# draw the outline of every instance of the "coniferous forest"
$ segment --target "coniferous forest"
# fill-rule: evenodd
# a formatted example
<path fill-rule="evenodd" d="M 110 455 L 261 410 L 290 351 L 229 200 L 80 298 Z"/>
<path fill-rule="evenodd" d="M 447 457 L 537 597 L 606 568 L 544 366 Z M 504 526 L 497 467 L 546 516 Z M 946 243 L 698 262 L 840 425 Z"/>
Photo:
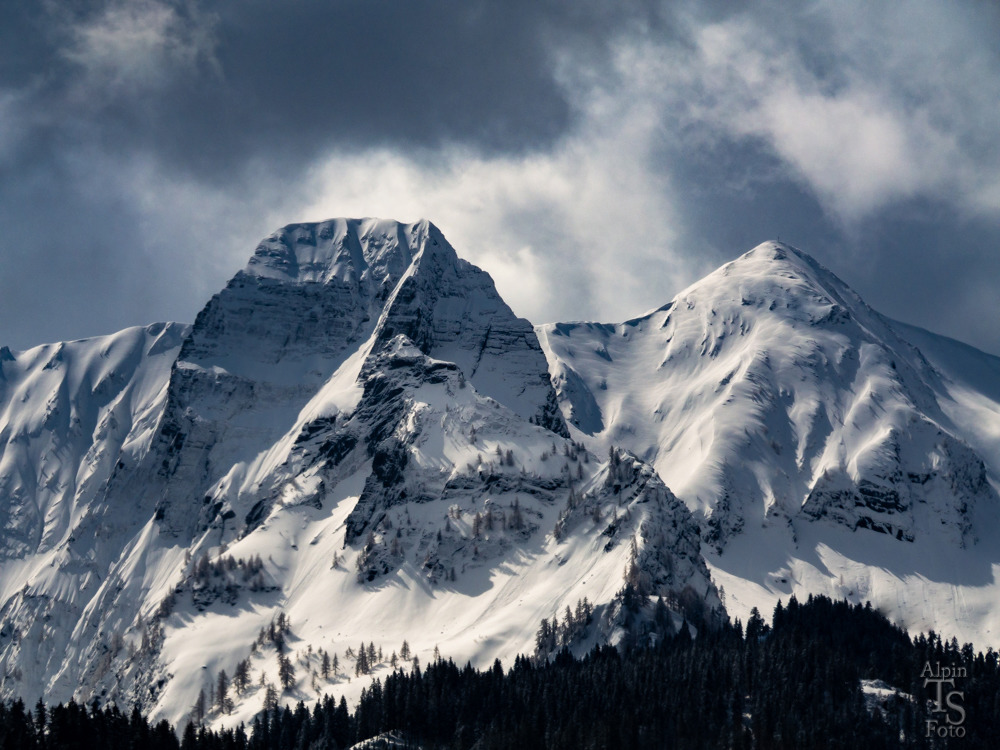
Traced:
<path fill-rule="evenodd" d="M 489 750 L 503 748 L 850 748 L 995 748 L 1000 734 L 1000 671 L 996 652 L 980 653 L 931 633 L 912 639 L 872 608 L 812 596 L 806 603 L 779 604 L 769 625 L 756 612 L 745 626 L 730 623 L 693 639 L 686 628 L 656 644 L 627 651 L 601 646 L 578 660 L 564 650 L 542 664 L 520 656 L 507 672 L 498 663 L 484 672 L 442 661 L 374 681 L 352 712 L 344 699 L 327 698 L 315 706 L 280 707 L 260 714 L 250 726 L 212 731 L 189 724 L 178 732 L 164 721 L 152 726 L 139 711 L 77 704 L 26 707 L 21 701 L 0 705 L 0 748 L 7 750 L 126 750 L 321 750 L 346 747 L 387 732 L 412 747 Z"/>

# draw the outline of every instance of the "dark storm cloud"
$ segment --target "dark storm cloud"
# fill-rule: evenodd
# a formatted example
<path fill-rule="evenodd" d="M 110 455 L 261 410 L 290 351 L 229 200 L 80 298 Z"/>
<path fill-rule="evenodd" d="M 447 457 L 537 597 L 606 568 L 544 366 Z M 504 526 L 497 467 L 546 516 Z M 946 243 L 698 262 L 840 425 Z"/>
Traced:
<path fill-rule="evenodd" d="M 186 280 L 194 242 L 209 252 L 215 239 L 197 235 L 196 228 L 213 234 L 213 210 L 239 196 L 280 205 L 280 196 L 322 149 L 388 143 L 404 148 L 466 140 L 491 151 L 529 148 L 552 140 L 567 126 L 568 106 L 552 78 L 545 45 L 552 9 L 539 4 L 311 2 L 173 3 L 147 2 L 4 4 L 0 15 L 0 222 L 0 339 L 20 347 L 43 340 L 96 333 L 169 315 L 194 316 L 196 301 L 233 271 L 216 272 L 208 289 Z M 187 215 L 158 222 L 169 201 L 154 193 L 186 178 L 210 194 Z M 260 207 L 247 209 L 247 232 L 233 228 L 230 237 L 246 243 L 266 229 L 253 220 Z M 135 185 L 137 162 L 159 173 Z M 152 191 L 139 206 L 134 191 Z"/>
<path fill-rule="evenodd" d="M 284 222 L 347 214 L 380 214 L 408 220 L 424 215 L 438 223 L 461 252 L 492 272 L 516 311 L 538 321 L 574 318 L 623 319 L 670 299 L 680 287 L 759 242 L 779 236 L 813 254 L 885 313 L 1000 352 L 1000 335 L 990 323 L 1000 317 L 1000 156 L 994 142 L 1000 92 L 1000 10 L 990 3 L 909 2 L 879 5 L 864 2 L 740 3 L 482 2 L 198 2 L 194 0 L 48 1 L 38 4 L 5 3 L 0 9 L 0 340 L 16 348 L 164 319 L 192 320 L 200 304 L 238 268 L 259 238 Z"/>
<path fill-rule="evenodd" d="M 22 78 L 45 69 L 37 102 L 82 126 L 105 147 L 148 150 L 204 177 L 228 178 L 240 173 L 249 157 L 262 155 L 301 164 L 332 144 L 350 148 L 384 143 L 401 147 L 434 146 L 453 141 L 469 141 L 486 150 L 525 150 L 551 141 L 565 130 L 570 116 L 564 93 L 552 78 L 549 49 L 561 36 L 589 40 L 592 23 L 611 29 L 611 13 L 577 11 L 569 19 L 550 4 L 535 2 L 483 3 L 458 2 L 309 2 L 173 3 L 148 1 L 98 3 L 74 14 L 51 5 L 28 18 L 22 10 L 11 20 L 32 30 L 32 43 L 20 47 L 32 66 L 17 62 Z"/>
<path fill-rule="evenodd" d="M 51 0 L 38 4 L 5 3 L 0 14 L 0 222 L 0 340 L 19 347 L 50 339 L 87 335 L 164 317 L 192 318 L 199 303 L 233 272 L 235 255 L 248 255 L 256 238 L 285 220 L 286 202 L 316 158 L 329 149 L 359 150 L 381 145 L 428 154 L 445 144 L 467 144 L 488 155 L 544 149 L 566 131 L 571 115 L 565 91 L 553 78 L 552 49 L 569 42 L 596 57 L 605 53 L 605 35 L 648 14 L 640 7 L 528 2 L 273 2 L 262 0 L 237 3 L 155 0 L 117 0 L 73 3 Z"/>

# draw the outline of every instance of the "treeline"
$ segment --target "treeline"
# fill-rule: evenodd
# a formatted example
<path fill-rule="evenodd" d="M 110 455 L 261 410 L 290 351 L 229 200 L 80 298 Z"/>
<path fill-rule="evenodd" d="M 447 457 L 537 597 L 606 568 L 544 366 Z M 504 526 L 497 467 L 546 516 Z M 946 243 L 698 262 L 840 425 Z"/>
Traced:
<path fill-rule="evenodd" d="M 873 609 L 812 596 L 806 603 L 779 604 L 769 625 L 755 612 L 744 628 L 738 621 L 692 639 L 686 627 L 653 645 L 623 653 L 605 645 L 576 660 L 564 649 L 544 663 L 520 656 L 506 673 L 498 662 L 483 672 L 438 659 L 426 666 L 397 671 L 365 689 L 353 713 L 344 699 L 325 698 L 313 707 L 274 707 L 261 713 L 250 726 L 215 732 L 189 724 L 178 739 L 164 722 L 151 727 L 137 711 L 127 716 L 114 708 L 59 706 L 48 711 L 40 703 L 33 712 L 18 702 L 0 708 L 0 747 L 12 750 L 151 748 L 226 750 L 322 750 L 345 747 L 390 731 L 417 747 L 489 750 L 504 748 L 753 748 L 782 750 L 796 748 L 994 748 L 1000 727 L 1000 669 L 996 652 L 981 653 L 931 634 L 912 640 Z M 950 681 L 936 682 L 943 673 Z"/>

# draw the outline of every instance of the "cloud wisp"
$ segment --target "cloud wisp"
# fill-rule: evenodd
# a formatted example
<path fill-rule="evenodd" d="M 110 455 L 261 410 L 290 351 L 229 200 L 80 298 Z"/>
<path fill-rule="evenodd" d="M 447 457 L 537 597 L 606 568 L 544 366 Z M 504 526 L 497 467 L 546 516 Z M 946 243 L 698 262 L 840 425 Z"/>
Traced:
<path fill-rule="evenodd" d="M 686 32 L 666 38 L 647 29 L 610 38 L 608 64 L 596 68 L 571 48 L 559 51 L 557 77 L 574 107 L 574 126 L 555 146 L 528 156 L 486 158 L 470 150 L 453 149 L 412 157 L 398 151 L 333 153 L 315 170 L 312 191 L 320 196 L 304 212 L 311 218 L 342 212 L 397 212 L 434 218 L 471 258 L 493 272 L 517 311 L 535 320 L 577 318 L 621 319 L 661 302 L 710 266 L 749 247 L 724 247 L 713 241 L 712 227 L 686 212 L 693 190 L 715 182 L 719 222 L 740 222 L 750 210 L 742 201 L 748 193 L 772 193 L 776 203 L 791 184 L 804 193 L 778 207 L 788 212 L 818 210 L 824 218 L 814 233 L 826 232 L 818 248 L 800 243 L 842 272 L 863 257 L 885 252 L 885 263 L 867 265 L 875 273 L 898 262 L 900 249 L 880 247 L 870 226 L 890 209 L 918 201 L 943 205 L 959 219 L 971 215 L 991 222 L 1000 216 L 1000 207 L 991 199 L 1000 181 L 1000 164 L 981 129 L 1000 96 L 1000 75 L 989 76 L 994 59 L 982 58 L 953 75 L 928 58 L 927 39 L 906 33 L 910 18 L 889 9 L 874 14 L 861 5 L 830 3 L 811 6 L 808 19 L 744 14 L 704 23 L 687 14 L 675 20 Z M 933 59 L 947 59 L 969 36 L 975 17 L 938 18 Z M 806 52 L 817 38 L 827 38 L 826 61 L 810 60 Z M 727 149 L 740 149 L 738 165 L 716 156 Z M 969 93 L 966 77 L 992 81 Z M 958 97 L 964 99 L 964 118 L 950 112 Z"/>
<path fill-rule="evenodd" d="M 696 103 L 695 118 L 728 137 L 757 138 L 783 161 L 793 178 L 808 184 L 822 204 L 845 225 L 852 225 L 883 210 L 887 205 L 916 197 L 930 197 L 951 203 L 958 210 L 996 214 L 1000 208 L 992 199 L 1000 179 L 1000 161 L 983 126 L 1000 101 L 1000 58 L 968 53 L 978 19 L 958 6 L 946 13 L 939 3 L 876 4 L 850 3 L 820 3 L 811 7 L 808 20 L 775 13 L 760 17 L 745 15 L 692 29 L 694 86 L 680 85 L 674 98 Z M 804 31 L 825 38 L 824 55 L 835 62 L 809 60 L 813 40 Z M 679 61 L 671 55 L 664 62 L 673 70 Z"/>
<path fill-rule="evenodd" d="M 78 21 L 63 17 L 68 42 L 61 50 L 62 56 L 82 70 L 83 95 L 90 97 L 106 97 L 162 86 L 177 74 L 195 74 L 202 65 L 218 73 L 219 65 L 215 56 L 217 16 L 201 12 L 195 3 L 173 4 L 159 0 L 115 0 L 89 17 Z"/>

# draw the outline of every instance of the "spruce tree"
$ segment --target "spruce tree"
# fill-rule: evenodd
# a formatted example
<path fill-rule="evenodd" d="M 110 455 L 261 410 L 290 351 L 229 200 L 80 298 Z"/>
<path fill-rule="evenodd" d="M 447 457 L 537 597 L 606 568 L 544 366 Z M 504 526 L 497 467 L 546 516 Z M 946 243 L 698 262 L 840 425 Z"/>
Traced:
<path fill-rule="evenodd" d="M 295 669 L 290 659 L 284 654 L 279 652 L 277 656 L 278 660 L 278 668 L 279 680 L 283 689 L 287 691 L 295 684 Z"/>
<path fill-rule="evenodd" d="M 355 675 L 358 676 L 368 674 L 370 670 L 370 667 L 367 650 L 363 643 L 362 643 L 357 652 L 357 658 L 355 666 Z"/>
<path fill-rule="evenodd" d="M 233 678 L 233 686 L 238 695 L 242 696 L 250 684 L 250 664 L 248 659 L 243 659 L 238 662 L 235 668 Z"/>
<path fill-rule="evenodd" d="M 232 709 L 232 702 L 228 695 L 229 687 L 229 680 L 226 672 L 223 668 L 217 676 L 216 685 L 216 705 L 220 713 L 230 713 Z"/>
<path fill-rule="evenodd" d="M 196 724 L 201 724 L 204 720 L 206 713 L 206 698 L 204 689 L 201 689 L 197 698 L 191 710 L 191 720 Z"/>

